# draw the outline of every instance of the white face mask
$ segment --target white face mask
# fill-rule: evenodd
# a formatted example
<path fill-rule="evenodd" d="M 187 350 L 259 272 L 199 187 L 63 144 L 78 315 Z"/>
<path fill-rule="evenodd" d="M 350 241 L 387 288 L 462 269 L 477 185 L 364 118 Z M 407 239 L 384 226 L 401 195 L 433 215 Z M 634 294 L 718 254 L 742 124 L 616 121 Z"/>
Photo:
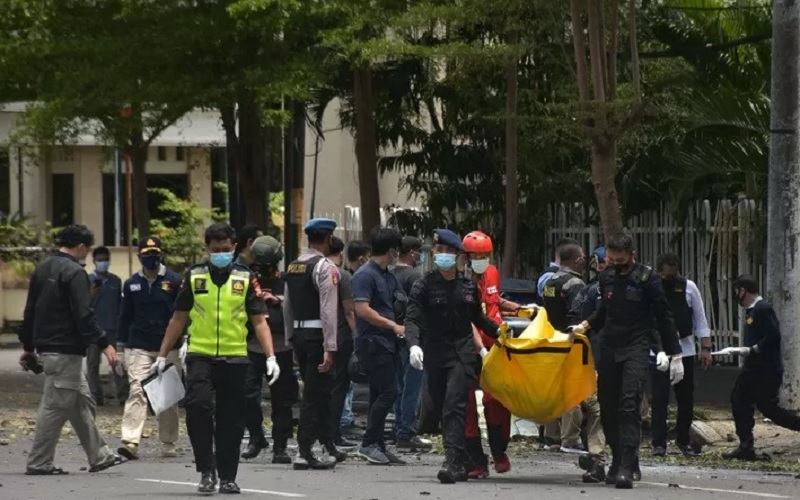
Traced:
<path fill-rule="evenodd" d="M 478 274 L 484 274 L 488 268 L 489 264 L 489 259 L 482 259 L 478 260 L 471 260 L 471 267 L 474 272 Z"/>

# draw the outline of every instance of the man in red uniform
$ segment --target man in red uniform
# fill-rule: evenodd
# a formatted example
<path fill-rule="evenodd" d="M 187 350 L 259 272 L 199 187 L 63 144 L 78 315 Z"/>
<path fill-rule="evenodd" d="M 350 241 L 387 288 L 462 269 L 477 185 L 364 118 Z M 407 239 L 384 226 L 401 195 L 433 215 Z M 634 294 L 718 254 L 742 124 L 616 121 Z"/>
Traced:
<path fill-rule="evenodd" d="M 468 256 L 470 265 L 481 294 L 481 301 L 484 314 L 493 321 L 501 323 L 501 311 L 515 313 L 520 310 L 520 305 L 500 297 L 500 275 L 498 269 L 490 263 L 493 247 L 491 237 L 479 231 L 475 231 L 468 234 L 463 241 L 464 249 Z M 484 413 L 487 425 L 489 446 L 493 459 L 495 471 L 499 473 L 509 472 L 511 466 L 506 452 L 510 437 L 511 414 L 501 403 L 493 398 L 488 392 L 484 391 L 483 396 Z M 467 450 L 475 468 L 469 472 L 469 479 L 488 478 L 488 462 L 483 452 L 481 441 L 475 392 L 471 390 L 467 408 L 466 436 L 467 440 Z M 494 345 L 494 339 L 481 331 L 477 330 L 482 345 L 481 356 L 485 356 L 487 351 Z"/>

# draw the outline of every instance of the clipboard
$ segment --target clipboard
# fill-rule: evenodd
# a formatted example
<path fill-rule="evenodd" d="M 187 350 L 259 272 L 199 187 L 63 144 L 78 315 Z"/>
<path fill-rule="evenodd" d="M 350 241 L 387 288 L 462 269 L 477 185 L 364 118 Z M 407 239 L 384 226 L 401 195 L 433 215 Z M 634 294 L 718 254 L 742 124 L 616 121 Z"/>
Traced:
<path fill-rule="evenodd" d="M 142 388 L 147 400 L 152 413 L 157 416 L 180 402 L 185 397 L 185 389 L 180 374 L 174 364 L 168 364 L 162 374 L 153 374 L 141 381 Z"/>

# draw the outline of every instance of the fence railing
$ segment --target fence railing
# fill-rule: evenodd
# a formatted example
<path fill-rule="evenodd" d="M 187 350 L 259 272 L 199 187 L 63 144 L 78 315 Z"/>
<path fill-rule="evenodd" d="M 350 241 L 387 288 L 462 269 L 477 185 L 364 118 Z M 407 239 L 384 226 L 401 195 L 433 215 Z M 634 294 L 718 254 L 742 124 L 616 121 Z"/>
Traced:
<path fill-rule="evenodd" d="M 684 274 L 696 283 L 702 295 L 714 344 L 717 349 L 739 345 L 741 328 L 740 311 L 732 291 L 733 280 L 740 274 L 753 274 L 763 287 L 765 270 L 761 255 L 766 242 L 762 232 L 763 224 L 762 212 L 753 200 L 704 200 L 690 207 L 685 220 L 679 220 L 674 210 L 664 203 L 659 209 L 646 212 L 628 219 L 626 228 L 634 237 L 639 261 L 654 267 L 658 255 L 668 251 L 675 252 L 681 259 Z M 590 221 L 597 221 L 595 208 L 580 204 L 555 204 L 548 209 L 550 228 L 544 237 L 545 255 L 552 256 L 556 242 L 563 237 L 576 238 L 589 252 L 602 243 L 602 230 Z M 315 215 L 337 219 L 340 224 L 336 234 L 346 242 L 361 238 L 361 208 L 347 205 L 342 212 Z M 520 266 L 520 276 L 535 276 L 537 271 L 549 264 L 543 262 L 538 265 Z M 392 214 L 392 210 L 382 210 L 381 223 L 386 224 Z"/>

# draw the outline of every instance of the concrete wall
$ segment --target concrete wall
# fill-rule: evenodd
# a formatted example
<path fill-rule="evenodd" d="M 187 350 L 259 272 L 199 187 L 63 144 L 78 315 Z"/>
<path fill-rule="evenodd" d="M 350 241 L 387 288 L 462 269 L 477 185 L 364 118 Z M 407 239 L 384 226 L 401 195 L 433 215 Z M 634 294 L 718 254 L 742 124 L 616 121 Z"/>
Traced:
<path fill-rule="evenodd" d="M 351 131 L 340 128 L 339 113 L 339 100 L 331 103 L 325 111 L 322 127 L 324 138 L 319 145 L 315 209 L 315 216 L 330 215 L 341 218 L 345 205 L 360 206 L 358 175 L 354 137 Z M 405 207 L 421 206 L 421 200 L 411 197 L 406 189 L 400 189 L 401 174 L 395 172 L 389 172 L 379 178 L 380 206 L 395 204 Z M 309 214 L 313 194 L 314 168 L 317 135 L 315 129 L 308 127 L 306 133 L 306 149 L 304 195 L 303 205 L 305 218 Z M 389 150 L 384 154 L 392 154 Z"/>

